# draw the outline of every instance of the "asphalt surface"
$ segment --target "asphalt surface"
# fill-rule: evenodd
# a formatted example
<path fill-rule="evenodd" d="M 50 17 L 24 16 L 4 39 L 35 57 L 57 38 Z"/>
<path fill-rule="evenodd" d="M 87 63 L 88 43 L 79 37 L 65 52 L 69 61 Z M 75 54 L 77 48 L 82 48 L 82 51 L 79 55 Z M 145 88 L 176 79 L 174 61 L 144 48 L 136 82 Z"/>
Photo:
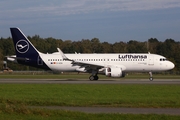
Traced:
<path fill-rule="evenodd" d="M 0 79 L 0 83 L 5 83 L 10 84 L 14 83 L 28 84 L 180 84 L 180 79 L 159 79 L 152 81 L 147 80 L 149 79 L 140 79 L 134 80 L 136 79 L 120 80 L 100 80 L 96 81 L 82 80 L 74 80 L 70 79 L 66 80 L 62 79 Z M 111 113 L 130 114 L 163 114 L 176 115 L 180 115 L 180 108 L 128 108 L 110 107 L 76 107 L 58 106 L 46 106 L 38 107 L 40 106 L 35 106 L 37 109 L 37 107 L 40 108 L 61 110 L 78 111 L 88 113 Z"/>
<path fill-rule="evenodd" d="M 148 79 L 131 79 L 115 80 L 111 79 L 113 80 L 100 80 L 96 81 L 82 80 L 64 79 L 0 79 L 0 83 L 15 83 L 30 84 L 30 83 L 35 84 L 180 84 L 180 79 L 157 79 L 153 81 L 149 81 Z"/>
<path fill-rule="evenodd" d="M 35 108 L 41 108 L 55 110 L 60 110 L 77 111 L 87 113 L 111 113 L 128 114 L 161 114 L 176 115 L 180 115 L 180 108 L 127 108 L 111 107 L 75 107 L 59 106 L 43 106 L 39 107 L 32 107 Z"/>

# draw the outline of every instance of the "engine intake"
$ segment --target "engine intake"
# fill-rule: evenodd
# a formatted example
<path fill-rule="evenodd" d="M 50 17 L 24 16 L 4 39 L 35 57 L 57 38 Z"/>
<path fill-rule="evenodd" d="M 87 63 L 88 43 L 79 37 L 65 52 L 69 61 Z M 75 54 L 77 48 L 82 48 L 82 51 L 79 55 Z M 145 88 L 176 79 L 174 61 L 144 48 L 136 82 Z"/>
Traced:
<path fill-rule="evenodd" d="M 112 68 L 109 67 L 105 69 L 105 75 L 109 77 L 125 77 L 125 73 L 123 72 L 121 68 L 117 67 L 114 67 Z"/>

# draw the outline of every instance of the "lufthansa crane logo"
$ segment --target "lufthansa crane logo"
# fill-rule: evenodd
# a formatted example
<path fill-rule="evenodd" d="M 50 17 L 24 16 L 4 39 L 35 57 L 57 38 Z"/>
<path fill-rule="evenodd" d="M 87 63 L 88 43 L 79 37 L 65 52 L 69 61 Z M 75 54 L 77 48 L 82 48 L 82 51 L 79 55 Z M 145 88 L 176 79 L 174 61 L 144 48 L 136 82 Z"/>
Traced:
<path fill-rule="evenodd" d="M 22 54 L 27 52 L 29 49 L 29 43 L 25 40 L 19 40 L 16 44 L 16 49 L 19 53 L 23 53 Z"/>

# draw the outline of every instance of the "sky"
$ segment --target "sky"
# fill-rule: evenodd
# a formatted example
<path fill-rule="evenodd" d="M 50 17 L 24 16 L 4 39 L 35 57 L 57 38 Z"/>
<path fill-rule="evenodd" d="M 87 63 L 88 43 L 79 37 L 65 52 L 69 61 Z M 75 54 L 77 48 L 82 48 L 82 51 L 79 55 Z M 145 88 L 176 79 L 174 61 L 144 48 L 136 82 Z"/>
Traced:
<path fill-rule="evenodd" d="M 98 38 L 102 42 L 106 42 L 113 43 L 122 41 L 127 42 L 130 40 L 145 41 L 151 38 L 157 38 L 160 42 L 170 38 L 180 42 L 180 0 L 0 0 L 0 36 L 5 38 L 11 36 L 9 28 L 12 27 L 19 27 L 23 31 L 25 35 L 30 36 L 38 35 L 43 38 L 52 37 L 58 39 L 66 40 L 79 41 L 83 39 L 89 39 Z"/>

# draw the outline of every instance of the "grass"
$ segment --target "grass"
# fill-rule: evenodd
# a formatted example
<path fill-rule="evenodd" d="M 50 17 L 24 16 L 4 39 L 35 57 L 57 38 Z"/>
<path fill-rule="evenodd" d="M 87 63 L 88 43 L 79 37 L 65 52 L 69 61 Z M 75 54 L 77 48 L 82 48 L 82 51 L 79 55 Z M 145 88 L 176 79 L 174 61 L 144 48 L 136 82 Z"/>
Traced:
<path fill-rule="evenodd" d="M 171 107 L 174 108 L 180 108 L 180 85 L 146 85 L 114 84 L 0 84 L 0 102 L 7 101 L 14 104 L 19 104 L 19 103 L 27 105 L 38 105 L 42 106 L 46 105 L 71 106 L 93 106 L 126 107 L 142 107 L 167 108 Z"/>
<path fill-rule="evenodd" d="M 76 112 L 61 110 L 57 110 L 39 109 L 36 108 L 32 109 L 22 104 L 14 104 L 10 102 L 6 101 L 6 103 L 4 100 L 4 102 L 0 104 L 0 119 L 5 120 L 12 120 L 13 117 L 13 120 L 54 120 L 60 120 L 58 119 L 67 120 L 108 120 L 118 120 L 120 119 L 133 120 L 131 119 L 136 120 L 142 119 L 149 120 L 155 119 L 156 120 L 179 120 L 179 116 L 177 115 L 166 115 L 160 114 L 162 115 L 154 114 L 125 114 L 111 113 L 107 114 L 107 113 L 94 114 L 88 113 Z"/>
<path fill-rule="evenodd" d="M 121 119 L 134 120 L 145 119 L 150 120 L 155 119 L 170 120 L 179 120 L 179 116 L 173 115 L 144 114 L 102 114 L 91 114 L 79 112 L 75 112 L 62 110 L 51 110 L 34 108 L 30 108 L 27 106 L 51 106 L 55 105 L 62 106 L 94 106 L 123 107 L 127 107 L 166 108 L 180 108 L 180 86 L 172 84 L 173 85 L 143 84 L 81 84 L 0 84 L 0 119 L 12 120 L 12 118 L 15 120 L 30 120 L 34 119 L 41 120 L 57 119 L 70 120 L 76 119 L 81 120 L 81 119 L 92 120 L 110 120 Z M 79 79 L 88 79 L 89 74 L 83 74 L 79 75 L 75 74 L 57 74 L 53 75 L 49 74 L 39 75 L 28 75 L 6 74 L 1 74 L 0 79 L 7 78 L 14 79 Z M 148 78 L 148 74 L 138 75 L 130 74 L 124 79 L 144 79 Z M 162 79 L 164 78 L 179 79 L 179 76 L 164 75 L 154 75 L 155 78 Z M 106 77 L 100 75 L 100 79 L 106 79 Z"/>
<path fill-rule="evenodd" d="M 12 120 L 13 117 L 13 120 L 122 120 L 142 120 L 140 119 L 149 120 L 179 120 L 179 116 L 167 115 L 161 115 L 151 114 L 147 115 L 139 114 L 141 115 L 125 114 L 90 114 L 78 112 L 63 111 L 59 111 L 41 110 L 29 110 L 29 113 L 27 114 L 21 114 L 14 112 L 16 113 L 7 114 L 9 113 L 1 113 L 0 115 L 0 119 Z"/>
<path fill-rule="evenodd" d="M 36 109 L 32 109 L 21 107 L 15 107 L 15 109 L 12 105 L 10 109 L 10 107 L 6 108 L 6 107 L 2 110 L 0 110 L 1 114 L 0 115 L 0 119 L 12 120 L 13 117 L 13 120 L 52 120 L 91 120 L 117 120 L 121 119 L 130 120 L 140 120 L 138 119 L 151 120 L 153 119 L 158 120 L 179 120 L 179 116 L 173 115 L 165 115 L 147 114 L 149 115 L 143 114 L 136 115 L 134 114 L 102 114 L 104 113 L 98 114 L 91 114 L 79 112 L 75 112 L 60 110 L 54 110 Z"/>
<path fill-rule="evenodd" d="M 50 119 L 57 120 L 61 119 L 66 120 L 72 120 L 76 119 L 81 120 L 87 119 L 85 120 L 110 120 L 121 119 L 134 120 L 145 119 L 150 120 L 154 119 L 163 120 L 178 120 L 180 116 L 172 115 L 142 114 L 135 115 L 137 114 L 91 114 L 79 112 L 75 112 L 62 110 L 49 110 L 45 109 L 29 108 L 28 106 L 34 105 L 37 106 L 53 105 L 66 106 L 100 106 L 131 107 L 167 107 L 180 108 L 180 89 L 179 85 L 135 85 L 123 84 L 125 85 L 101 84 L 97 85 L 93 84 L 0 84 L 0 119 L 12 120 L 12 118 L 15 120 L 30 120 L 34 119 L 39 120 L 48 120 Z"/>

